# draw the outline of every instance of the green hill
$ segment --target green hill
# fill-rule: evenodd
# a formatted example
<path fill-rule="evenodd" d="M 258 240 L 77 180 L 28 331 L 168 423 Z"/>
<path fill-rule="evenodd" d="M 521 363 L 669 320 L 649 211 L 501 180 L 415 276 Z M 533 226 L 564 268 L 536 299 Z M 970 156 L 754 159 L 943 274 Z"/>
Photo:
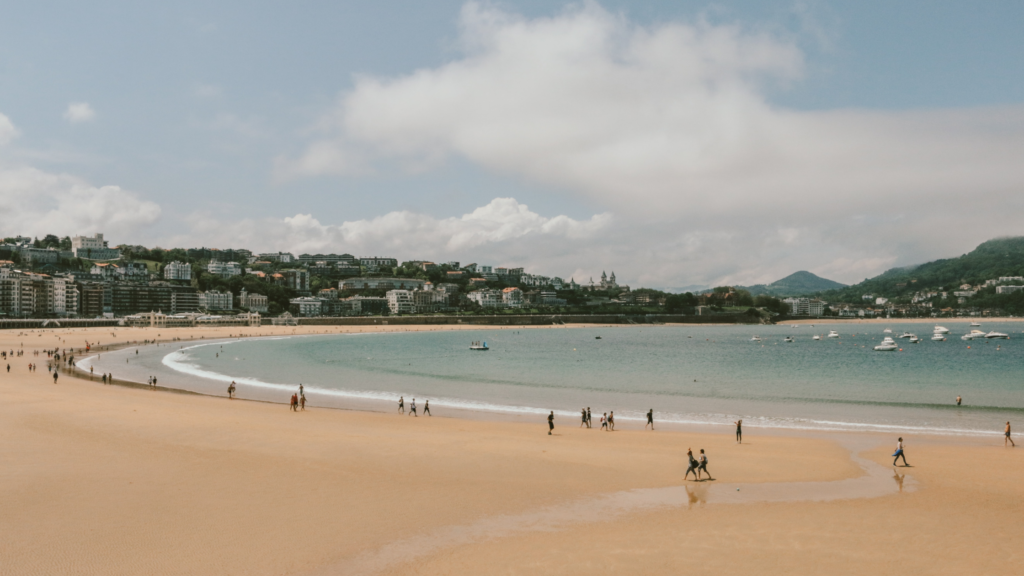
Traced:
<path fill-rule="evenodd" d="M 1024 237 L 994 239 L 983 243 L 974 250 L 957 258 L 942 259 L 915 266 L 891 269 L 875 277 L 845 288 L 830 291 L 822 295 L 827 301 L 846 302 L 859 302 L 865 293 L 892 299 L 907 297 L 922 289 L 939 289 L 952 290 L 964 283 L 975 285 L 1004 276 L 1024 276 Z"/>
<path fill-rule="evenodd" d="M 767 285 L 757 285 L 743 288 L 755 296 L 764 294 L 772 296 L 800 296 L 830 290 L 838 290 L 847 286 L 843 284 L 823 278 L 806 271 L 799 271 Z"/>

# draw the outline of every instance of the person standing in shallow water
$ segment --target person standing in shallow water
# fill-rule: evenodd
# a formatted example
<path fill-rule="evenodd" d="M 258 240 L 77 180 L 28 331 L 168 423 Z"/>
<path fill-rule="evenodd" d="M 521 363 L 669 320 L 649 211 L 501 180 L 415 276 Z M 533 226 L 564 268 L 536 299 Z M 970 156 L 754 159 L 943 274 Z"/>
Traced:
<path fill-rule="evenodd" d="M 960 395 L 958 395 L 956 399 L 956 404 L 957 406 L 961 406 L 962 399 Z"/>
<path fill-rule="evenodd" d="M 1015 447 L 1015 443 L 1013 441 L 1011 437 L 1011 427 L 1010 422 L 1006 422 L 1005 430 L 1004 435 L 1004 448 L 1006 445 L 1007 440 L 1011 445 L 1013 447 Z"/>
<path fill-rule="evenodd" d="M 905 457 L 903 441 L 902 437 L 900 437 L 897 444 L 895 453 L 893 454 L 894 458 L 893 466 L 895 466 L 898 459 L 902 458 L 904 463 L 904 467 L 909 466 L 907 462 Z"/>
<path fill-rule="evenodd" d="M 736 425 L 736 439 L 737 443 L 742 444 L 742 420 L 740 419 L 733 423 Z"/>
<path fill-rule="evenodd" d="M 548 435 L 552 435 L 552 434 L 554 427 L 554 415 L 552 410 L 547 418 L 549 427 L 549 430 Z"/>
<path fill-rule="evenodd" d="M 653 413 L 653 408 L 651 408 L 647 414 L 647 423 L 645 426 L 645 430 L 649 424 L 650 428 L 651 426 L 651 430 L 654 430 Z"/>

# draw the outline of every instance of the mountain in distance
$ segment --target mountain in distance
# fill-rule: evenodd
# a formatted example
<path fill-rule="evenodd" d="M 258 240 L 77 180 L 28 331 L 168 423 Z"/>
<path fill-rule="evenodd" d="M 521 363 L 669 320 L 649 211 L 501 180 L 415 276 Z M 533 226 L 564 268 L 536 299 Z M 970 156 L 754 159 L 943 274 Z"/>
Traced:
<path fill-rule="evenodd" d="M 847 285 L 831 280 L 820 277 L 808 271 L 798 271 L 784 278 L 767 285 L 763 284 L 746 287 L 737 287 L 748 291 L 754 296 L 765 294 L 770 296 L 777 297 L 802 296 L 830 290 L 838 290 L 846 287 Z"/>
<path fill-rule="evenodd" d="M 854 285 L 830 291 L 822 295 L 823 299 L 844 302 L 858 302 L 866 293 L 891 299 L 911 295 L 916 292 L 927 289 L 955 290 L 962 284 L 978 285 L 988 280 L 1009 276 L 1024 276 L 1024 237 L 1008 237 L 990 240 L 981 244 L 972 251 L 959 257 L 937 260 L 923 264 L 892 269 Z"/>

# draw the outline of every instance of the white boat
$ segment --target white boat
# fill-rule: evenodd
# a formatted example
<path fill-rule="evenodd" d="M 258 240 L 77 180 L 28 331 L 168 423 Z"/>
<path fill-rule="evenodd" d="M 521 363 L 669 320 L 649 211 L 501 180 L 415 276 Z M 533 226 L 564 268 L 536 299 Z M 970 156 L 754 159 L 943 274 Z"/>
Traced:
<path fill-rule="evenodd" d="M 906 331 L 901 335 L 900 334 L 899 338 L 911 338 L 914 336 L 913 334 Z"/>
<path fill-rule="evenodd" d="M 761 342 L 761 340 L 759 336 L 755 335 L 750 340 L 750 341 L 755 342 Z"/>
<path fill-rule="evenodd" d="M 897 351 L 899 348 L 898 344 L 890 337 L 885 337 L 879 345 L 872 347 L 876 351 Z"/>
<path fill-rule="evenodd" d="M 838 338 L 840 337 L 839 333 L 834 330 L 830 330 L 827 336 L 829 338 Z"/>
<path fill-rule="evenodd" d="M 921 340 L 920 338 L 913 334 L 912 333 L 908 341 L 915 344 L 920 342 Z"/>
<path fill-rule="evenodd" d="M 479 351 L 485 351 L 490 350 L 486 342 L 475 341 L 470 344 L 470 350 Z"/>
<path fill-rule="evenodd" d="M 950 330 L 942 326 L 935 326 L 934 329 L 934 333 L 937 334 L 949 334 Z"/>
<path fill-rule="evenodd" d="M 962 340 L 972 340 L 978 338 L 984 338 L 988 335 L 984 331 L 978 330 L 972 330 L 970 333 L 966 334 L 961 337 Z"/>
<path fill-rule="evenodd" d="M 970 327 L 980 327 L 981 325 L 981 324 L 976 322 L 972 322 L 971 324 L 970 322 Z"/>
<path fill-rule="evenodd" d="M 883 333 L 892 333 L 891 329 L 887 328 L 883 330 Z"/>
<path fill-rule="evenodd" d="M 995 332 L 997 331 L 993 331 L 986 334 L 984 338 L 991 339 L 1009 339 L 1009 335 L 1005 333 Z"/>
<path fill-rule="evenodd" d="M 931 340 L 934 341 L 944 341 L 946 340 L 945 336 L 941 333 L 936 333 L 932 336 Z"/>
<path fill-rule="evenodd" d="M 790 336 L 786 336 L 788 337 L 784 338 L 784 342 L 790 343 L 794 342 L 794 338 Z"/>
<path fill-rule="evenodd" d="M 812 338 L 812 340 L 819 340 L 821 339 L 820 335 L 814 335 Z"/>

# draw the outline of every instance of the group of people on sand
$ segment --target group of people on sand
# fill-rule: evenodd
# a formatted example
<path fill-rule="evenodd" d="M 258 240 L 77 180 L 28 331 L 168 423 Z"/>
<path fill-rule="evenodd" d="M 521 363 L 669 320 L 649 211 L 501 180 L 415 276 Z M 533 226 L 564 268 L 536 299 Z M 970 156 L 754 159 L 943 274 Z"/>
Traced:
<path fill-rule="evenodd" d="M 298 392 L 292 395 L 290 403 L 290 409 L 293 411 L 304 411 L 305 409 L 306 399 L 304 393 L 304 387 L 300 382 Z M 228 390 L 232 390 L 230 386 Z M 235 384 L 232 381 L 232 386 Z M 233 391 L 230 392 L 233 396 Z"/>
<path fill-rule="evenodd" d="M 604 413 L 599 421 L 602 431 L 615 431 L 615 422 L 614 411 Z M 590 407 L 581 408 L 581 422 L 580 427 L 592 428 L 592 416 Z M 645 425 L 645 431 L 649 425 L 651 430 L 654 430 L 654 424 L 653 409 L 650 409 L 646 415 L 647 421 Z M 552 410 L 548 417 L 549 425 L 549 435 L 553 430 L 553 425 L 554 415 Z"/>
<path fill-rule="evenodd" d="M 415 397 L 411 399 L 409 407 L 408 415 L 418 417 Z M 398 414 L 406 414 L 404 399 L 404 396 L 400 396 L 398 403 Z M 429 400 L 425 400 L 423 410 L 424 415 L 431 416 L 429 405 Z"/>
<path fill-rule="evenodd" d="M 700 453 L 699 458 L 695 459 L 691 448 L 688 448 L 687 455 L 689 464 L 686 472 L 684 476 L 684 480 L 687 479 L 690 473 L 694 473 L 695 476 L 695 480 L 700 481 L 702 473 L 706 473 L 709 480 L 713 479 L 707 469 L 708 459 L 705 453 L 704 449 L 700 449 Z"/>

